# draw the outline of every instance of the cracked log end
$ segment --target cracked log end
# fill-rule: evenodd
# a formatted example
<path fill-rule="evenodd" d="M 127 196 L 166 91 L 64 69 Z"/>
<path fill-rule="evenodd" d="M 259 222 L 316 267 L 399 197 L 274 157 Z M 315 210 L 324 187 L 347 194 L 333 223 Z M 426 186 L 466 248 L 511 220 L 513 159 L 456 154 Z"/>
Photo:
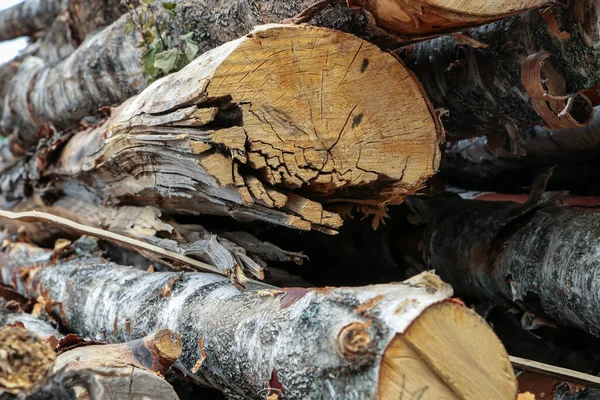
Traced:
<path fill-rule="evenodd" d="M 413 75 L 392 56 L 369 43 L 346 33 L 308 26 L 261 26 L 238 46 L 217 69 L 207 89 L 208 97 L 232 96 L 233 100 L 242 103 L 246 149 L 251 167 L 259 169 L 261 180 L 270 184 L 326 196 L 336 196 L 335 192 L 344 188 L 368 187 L 377 189 L 375 196 L 386 196 L 380 192 L 383 185 L 397 186 L 412 192 L 421 186 L 424 179 L 434 173 L 437 166 L 437 132 L 434 118 L 425 96 Z"/>
<path fill-rule="evenodd" d="M 443 33 L 455 32 L 466 28 L 481 25 L 508 16 L 516 14 L 539 7 L 549 2 L 548 0 L 421 0 L 413 1 L 397 0 L 348 0 L 350 7 L 361 7 L 370 12 L 376 20 L 378 26 L 391 33 L 407 38 L 416 38 Z"/>
<path fill-rule="evenodd" d="M 99 198 L 114 198 L 136 203 L 161 201 L 165 208 L 183 212 L 226 213 L 240 219 L 260 219 L 305 230 L 313 228 L 336 229 L 343 223 L 338 214 L 324 210 L 321 202 L 345 201 L 373 204 L 399 203 L 407 195 L 421 188 L 425 180 L 438 169 L 439 159 L 437 119 L 427 98 L 413 74 L 392 55 L 357 37 L 337 31 L 305 25 L 266 25 L 245 36 L 205 53 L 181 71 L 163 78 L 113 112 L 111 119 L 98 128 L 78 134 L 67 144 L 52 174 L 70 179 L 74 176 L 104 191 Z"/>
<path fill-rule="evenodd" d="M 399 398 L 445 399 L 467 399 L 513 400 L 516 395 L 516 379 L 506 351 L 487 323 L 473 311 L 463 306 L 448 301 L 428 307 L 407 329 L 403 335 L 397 334 L 384 352 L 379 378 L 379 391 L 381 400 L 395 400 Z"/>
<path fill-rule="evenodd" d="M 50 345 L 44 342 L 31 332 L 23 328 L 17 327 L 0 328 L 0 389 L 25 390 L 31 388 L 40 380 L 46 377 L 51 371 L 55 361 L 56 356 Z"/>

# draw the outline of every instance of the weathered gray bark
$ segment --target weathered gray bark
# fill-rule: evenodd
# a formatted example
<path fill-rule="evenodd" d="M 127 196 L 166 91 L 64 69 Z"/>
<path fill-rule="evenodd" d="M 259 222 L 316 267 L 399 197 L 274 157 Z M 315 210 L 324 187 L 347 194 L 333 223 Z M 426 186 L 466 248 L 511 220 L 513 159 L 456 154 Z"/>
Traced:
<path fill-rule="evenodd" d="M 183 344 L 182 368 L 201 383 L 224 390 L 234 398 L 255 398 L 283 392 L 288 399 L 318 398 L 353 399 L 375 398 L 381 388 L 377 382 L 381 359 L 388 343 L 407 328 L 428 307 L 448 298 L 452 290 L 430 274 L 423 274 L 401 284 L 379 285 L 357 288 L 295 289 L 266 290 L 259 285 L 250 285 L 247 292 L 241 293 L 229 285 L 226 278 L 202 273 L 150 273 L 109 263 L 95 257 L 80 255 L 50 263 L 41 260 L 51 258 L 53 253 L 23 244 L 14 244 L 3 256 L 1 271 L 3 281 L 34 297 L 43 291 L 47 299 L 60 303 L 62 312 L 56 307 L 56 315 L 68 328 L 85 335 L 102 337 L 111 341 L 138 338 L 162 326 L 181 332 Z M 34 280 L 24 281 L 19 271 L 37 261 L 30 271 L 36 271 Z"/>
<path fill-rule="evenodd" d="M 24 145 L 36 142 L 36 134 L 42 123 L 49 122 L 61 129 L 77 122 L 86 115 L 95 114 L 100 107 L 122 102 L 148 85 L 141 63 L 142 50 L 136 46 L 142 41 L 137 31 L 125 34 L 125 25 L 130 15 L 125 15 L 113 24 L 84 43 L 67 59 L 56 65 L 48 65 L 37 59 L 25 61 L 14 79 L 5 101 L 11 108 L 6 107 L 0 127 L 5 135 L 14 134 Z M 201 53 L 246 34 L 256 25 L 279 22 L 300 12 L 313 3 L 313 0 L 290 2 L 279 0 L 266 0 L 259 2 L 242 2 L 230 0 L 219 2 L 212 0 L 195 1 L 183 0 L 177 2 L 177 16 L 169 23 L 174 36 L 193 31 Z M 384 42 L 370 26 L 362 11 L 349 9 L 344 5 L 338 4 L 321 11 L 314 22 L 319 25 L 356 33 L 367 39 L 380 43 Z"/>
<path fill-rule="evenodd" d="M 53 336 L 57 339 L 61 339 L 64 335 L 59 332 L 55 326 L 44 320 L 27 313 L 19 312 L 14 313 L 3 310 L 0 313 L 0 326 L 3 327 L 9 325 L 13 326 L 22 324 L 24 328 L 34 333 L 43 340 L 45 340 Z"/>
<path fill-rule="evenodd" d="M 599 307 L 600 267 L 596 253 L 600 245 L 599 227 L 600 214 L 596 208 L 560 207 L 543 203 L 539 204 L 467 200 L 446 198 L 427 201 L 424 207 L 419 208 L 418 218 L 426 224 L 423 240 L 423 255 L 427 268 L 433 268 L 459 291 L 465 294 L 520 308 L 547 316 L 563 324 L 577 327 L 597 336 L 600 335 L 600 311 Z"/>
<path fill-rule="evenodd" d="M 10 40 L 22 36 L 31 36 L 37 32 L 45 29 L 50 26 L 58 14 L 67 9 L 68 0 L 26 0 L 7 9 L 0 11 L 0 41 Z"/>
<path fill-rule="evenodd" d="M 600 39 L 599 25 L 600 5 L 596 2 L 574 1 L 567 7 L 558 6 L 551 8 L 560 29 L 571 34 L 569 39 L 560 39 L 553 34 L 537 10 L 496 22 L 477 29 L 467 30 L 465 34 L 489 46 L 485 48 L 475 48 L 459 44 L 449 37 L 442 37 L 414 45 L 407 49 L 404 59 L 421 80 L 427 93 L 436 107 L 444 107 L 450 111 L 449 116 L 443 120 L 448 133 L 455 137 L 469 137 L 511 130 L 516 132 L 523 127 L 543 124 L 542 119 L 531 105 L 530 98 L 521 82 L 522 64 L 528 56 L 545 50 L 555 55 L 544 62 L 551 65 L 565 78 L 566 86 L 563 93 L 550 93 L 556 95 L 574 93 L 593 86 L 600 82 L 600 55 L 597 44 Z M 589 118 L 590 106 L 578 96 L 571 112 L 575 119 L 584 121 Z M 552 74 L 549 84 L 560 87 L 560 80 Z"/>

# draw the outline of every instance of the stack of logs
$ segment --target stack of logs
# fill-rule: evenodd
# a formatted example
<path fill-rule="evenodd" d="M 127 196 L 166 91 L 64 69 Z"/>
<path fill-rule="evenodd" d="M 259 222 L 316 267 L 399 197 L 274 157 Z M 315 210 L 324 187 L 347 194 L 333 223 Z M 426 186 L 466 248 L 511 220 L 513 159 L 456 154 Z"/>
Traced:
<path fill-rule="evenodd" d="M 597 375 L 600 370 L 573 341 L 600 347 L 600 218 L 596 179 L 600 121 L 593 113 L 600 101 L 600 3 L 590 0 L 319 0 L 171 0 L 26 0 L 0 12 L 0 41 L 29 35 L 29 46 L 15 59 L 0 66 L 0 241 L 0 398 L 120 398 L 335 399 L 475 399 L 594 398 L 595 377 L 551 368 L 555 381 L 514 371 L 542 368 L 507 354 L 536 358 L 541 342 L 557 351 L 537 359 Z M 193 47 L 189 62 L 157 77 L 148 72 L 158 66 L 153 38 L 179 60 Z M 570 360 L 560 356 L 566 347 L 575 349 Z M 548 388 L 542 390 L 531 382 L 539 378 Z"/>

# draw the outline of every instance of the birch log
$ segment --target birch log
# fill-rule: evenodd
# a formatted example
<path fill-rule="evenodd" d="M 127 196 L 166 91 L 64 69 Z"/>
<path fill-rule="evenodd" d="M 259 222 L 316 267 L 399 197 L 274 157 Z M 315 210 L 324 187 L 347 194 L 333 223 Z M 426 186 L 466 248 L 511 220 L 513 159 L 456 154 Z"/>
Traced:
<path fill-rule="evenodd" d="M 301 289 L 297 288 L 269 289 L 253 284 L 243 293 L 230 286 L 226 278 L 202 273 L 150 273 L 109 263 L 92 256 L 81 255 L 49 263 L 52 252 L 16 242 L 2 254 L 1 273 L 4 282 L 33 297 L 43 294 L 46 300 L 56 302 L 55 314 L 65 326 L 84 335 L 105 337 L 111 341 L 139 338 L 160 327 L 181 331 L 183 346 L 181 367 L 203 384 L 223 390 L 232 398 L 247 399 L 276 395 L 290 399 L 314 398 L 333 399 L 396 399 L 400 396 L 419 396 L 423 399 L 479 399 L 514 399 L 516 394 L 515 379 L 505 351 L 486 323 L 470 310 L 448 300 L 452 289 L 433 275 L 426 272 L 403 283 L 352 288 Z"/>
<path fill-rule="evenodd" d="M 544 203 L 536 204 L 530 201 L 524 204 L 510 202 L 445 199 L 426 201 L 425 207 L 419 209 L 419 219 L 426 224 L 423 239 L 423 256 L 427 268 L 433 268 L 459 291 L 465 294 L 512 306 L 551 318 L 563 324 L 580 328 L 596 336 L 600 335 L 600 313 L 598 299 L 600 280 L 600 267 L 596 253 L 600 247 L 598 231 L 600 224 L 600 214 L 597 208 L 562 207 Z"/>
<path fill-rule="evenodd" d="M 333 234 L 342 222 L 338 214 L 324 210 L 321 203 L 348 202 L 377 205 L 401 202 L 405 196 L 421 188 L 425 179 L 434 173 L 438 164 L 437 132 L 436 118 L 413 76 L 394 57 L 351 35 L 322 28 L 293 25 L 274 25 L 261 28 L 248 35 L 204 54 L 181 71 L 161 79 L 114 111 L 111 117 L 98 127 L 77 133 L 52 160 L 45 161 L 41 174 L 70 197 L 94 196 L 98 204 L 154 205 L 166 213 L 228 215 L 240 220 L 262 220 L 303 230 L 318 229 Z"/>
<path fill-rule="evenodd" d="M 549 83 L 544 89 L 551 95 L 577 94 L 580 90 L 593 87 L 600 82 L 598 73 L 600 60 L 597 43 L 600 39 L 599 26 L 600 6 L 597 2 L 575 1 L 564 7 L 554 7 L 544 16 L 536 10 L 464 32 L 469 37 L 485 44 L 486 48 L 465 46 L 448 37 L 439 38 L 417 44 L 406 50 L 405 61 L 423 83 L 425 89 L 436 107 L 445 107 L 450 113 L 444 120 L 444 125 L 450 135 L 456 137 L 468 137 L 508 132 L 516 135 L 524 127 L 538 125 L 567 125 L 571 126 L 584 125 L 590 120 L 592 108 L 584 97 L 577 95 L 569 114 L 558 116 L 567 102 L 548 104 L 548 98 L 540 98 L 541 81 L 547 78 Z M 535 71 L 527 74 L 528 90 L 523 86 L 522 79 L 523 66 L 526 58 L 535 54 L 539 57 L 530 60 L 530 66 L 541 67 L 541 71 Z M 544 59 L 540 57 L 542 50 L 551 53 L 552 57 Z M 546 117 L 541 117 L 536 108 L 545 113 Z"/>
<path fill-rule="evenodd" d="M 67 8 L 68 0 L 26 0 L 4 10 L 0 11 L 0 41 L 10 40 L 22 36 L 31 36 L 37 32 L 43 30 L 51 25 L 55 17 Z"/>

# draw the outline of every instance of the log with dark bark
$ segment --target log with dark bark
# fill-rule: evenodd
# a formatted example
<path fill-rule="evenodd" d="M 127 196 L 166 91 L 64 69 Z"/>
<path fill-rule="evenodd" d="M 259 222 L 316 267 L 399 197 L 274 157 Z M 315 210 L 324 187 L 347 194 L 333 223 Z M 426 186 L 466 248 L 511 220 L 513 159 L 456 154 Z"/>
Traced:
<path fill-rule="evenodd" d="M 323 209 L 322 203 L 343 202 L 378 205 L 401 202 L 405 196 L 420 189 L 425 179 L 436 171 L 438 158 L 436 117 L 412 75 L 393 56 L 354 36 L 322 28 L 293 25 L 272 25 L 258 29 L 251 34 L 202 55 L 181 71 L 161 79 L 114 111 L 107 121 L 94 128 L 77 133 L 61 148 L 59 134 L 58 151 L 39 150 L 35 160 L 41 178 L 51 180 L 56 192 L 98 204 L 157 205 L 164 213 L 228 215 L 240 220 L 262 220 L 303 230 L 318 229 L 332 234 L 342 223 L 340 215 Z M 23 173 L 18 165 L 2 179 L 18 183 Z M 6 184 L 4 195 L 15 199 Z M 34 186 L 43 187 L 41 180 Z"/>
<path fill-rule="evenodd" d="M 230 286 L 225 278 L 209 274 L 193 273 L 150 273 L 109 263 L 96 257 L 83 254 L 50 262 L 52 252 L 16 242 L 4 252 L 1 269 L 3 280 L 34 298 L 43 293 L 46 300 L 56 302 L 55 315 L 68 328 L 86 335 L 104 337 L 111 341 L 139 338 L 161 326 L 182 332 L 183 350 L 180 367 L 203 384 L 223 390 L 233 398 L 252 398 L 274 395 L 291 399 L 316 397 L 354 399 L 370 398 L 395 399 L 402 395 L 419 395 L 423 398 L 514 399 L 516 391 L 514 378 L 506 353 L 487 325 L 472 311 L 448 299 L 452 290 L 434 275 L 425 273 L 403 283 L 352 288 L 303 289 L 295 288 L 269 289 L 259 285 L 249 285 L 248 292 L 242 293 Z M 79 242 L 80 249 L 90 246 L 84 242 Z"/>
<path fill-rule="evenodd" d="M 486 49 L 471 47 L 455 42 L 452 38 L 444 37 L 417 44 L 408 49 L 404 58 L 423 83 L 425 89 L 436 107 L 444 107 L 449 110 L 449 116 L 443 121 L 450 135 L 456 137 L 469 137 L 507 131 L 515 136 L 522 127 L 546 124 L 550 125 L 585 124 L 590 117 L 591 107 L 583 97 L 577 96 L 568 114 L 559 116 L 568 103 L 565 99 L 557 102 L 541 95 L 543 91 L 555 96 L 564 95 L 593 87 L 600 82 L 598 73 L 600 56 L 596 45 L 600 36 L 598 20 L 600 16 L 600 5 L 596 2 L 575 1 L 566 6 L 555 6 L 550 10 L 551 16 L 544 14 L 549 21 L 556 21 L 560 30 L 569 34 L 569 38 L 549 27 L 554 24 L 545 22 L 544 16 L 536 10 L 464 32 L 468 36 L 487 45 Z M 538 54 L 538 58 L 530 58 L 526 67 L 522 68 L 528 56 Z M 551 52 L 552 57 L 543 60 L 543 51 Z M 528 90 L 523 86 L 522 77 L 528 82 Z M 546 115 L 546 121 L 538 114 L 538 110 Z M 549 79 L 543 88 L 541 80 Z"/>
<path fill-rule="evenodd" d="M 457 0 L 420 0 L 416 1 L 394 0 L 349 0 L 348 4 L 352 7 L 363 7 L 372 14 L 379 26 L 390 33 L 406 39 L 415 39 L 440 34 L 454 32 L 470 27 L 484 24 L 502 18 L 536 8 L 548 3 L 548 0 L 520 0 L 504 1 L 470 0 L 465 1 Z"/>
<path fill-rule="evenodd" d="M 463 294 L 522 309 L 543 317 L 549 317 L 563 324 L 580 328 L 596 336 L 600 335 L 600 311 L 597 306 L 600 281 L 600 269 L 596 255 L 600 214 L 596 208 L 562 207 L 543 201 L 539 203 L 531 200 L 524 204 L 510 202 L 467 200 L 452 198 L 443 198 L 428 201 L 418 207 L 418 221 L 425 223 L 422 247 L 426 268 L 433 268 Z"/>
<path fill-rule="evenodd" d="M 37 141 L 37 132 L 43 123 L 52 123 L 59 129 L 66 128 L 88 115 L 97 113 L 100 107 L 118 104 L 145 88 L 148 84 L 141 61 L 143 50 L 137 46 L 144 41 L 137 31 L 128 32 L 127 25 L 130 15 L 124 16 L 88 40 L 64 61 L 56 65 L 47 64 L 37 58 L 25 60 L 13 82 L 5 101 L 11 104 L 11 108 L 5 108 L 0 127 L 5 135 L 14 134 L 24 148 Z M 247 34 L 257 25 L 268 23 L 277 23 L 298 13 L 313 4 L 313 0 L 290 2 L 282 0 L 266 0 L 259 2 L 243 2 L 227 0 L 216 5 L 213 1 L 181 0 L 177 2 L 176 17 L 167 21 L 173 37 L 177 38 L 188 32 L 193 32 L 201 53 Z M 340 3 L 326 8 L 311 20 L 314 24 L 354 33 L 379 44 L 396 41 L 381 31 L 373 30 L 371 23 L 361 10 L 350 10 Z"/>
<path fill-rule="evenodd" d="M 522 131 L 521 147 L 526 154 L 512 154 L 509 137 L 485 136 L 446 143 L 443 152 L 440 174 L 455 186 L 481 190 L 514 191 L 524 187 L 551 166 L 556 165 L 552 178 L 555 183 L 553 188 L 575 190 L 580 191 L 585 188 L 595 187 L 589 183 L 600 174 L 600 169 L 595 161 L 600 153 L 600 114 L 595 114 L 592 123 L 586 127 L 557 130 L 547 130 L 542 127 L 534 127 Z"/>

